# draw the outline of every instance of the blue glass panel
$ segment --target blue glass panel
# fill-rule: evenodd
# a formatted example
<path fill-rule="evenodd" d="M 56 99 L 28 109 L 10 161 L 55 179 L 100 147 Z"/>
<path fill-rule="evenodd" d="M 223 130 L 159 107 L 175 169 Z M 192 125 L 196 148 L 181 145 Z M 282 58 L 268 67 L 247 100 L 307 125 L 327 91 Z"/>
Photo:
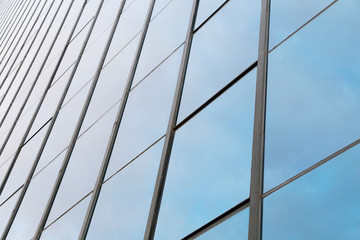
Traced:
<path fill-rule="evenodd" d="M 269 55 L 268 86 L 268 97 L 266 131 L 265 162 L 265 191 L 266 191 L 357 139 L 360 135 L 360 127 L 358 123 L 360 116 L 360 74 L 358 60 L 360 53 L 358 42 L 360 32 L 353 29 L 360 29 L 360 16 L 357 11 L 360 6 L 360 2 L 353 0 L 338 2 Z"/>
<path fill-rule="evenodd" d="M 144 235 L 146 224 L 151 202 L 157 172 L 162 149 L 164 141 L 160 141 L 123 169 L 105 183 L 103 185 L 101 192 L 94 214 L 88 234 L 87 239 L 142 239 Z"/>
<path fill-rule="evenodd" d="M 359 239 L 360 233 L 360 229 L 359 225 L 360 221 L 360 179 L 359 175 L 360 163 L 360 146 L 356 146 L 307 174 L 267 197 L 264 201 L 263 240 L 271 240 L 275 239 L 279 240 L 288 239 L 299 240 L 306 239 L 310 240 L 327 239 L 331 240 L 340 239 L 354 240 Z"/>
<path fill-rule="evenodd" d="M 195 239 L 200 240 L 216 240 L 220 239 L 233 240 L 244 240 L 248 239 L 249 215 L 249 209 L 245 209 L 223 222 L 217 226 L 211 229 L 197 238 Z"/>
<path fill-rule="evenodd" d="M 307 21 L 309 20 L 329 4 L 333 1 L 331 0 L 318 0 L 314 1 L 310 0 L 272 0 L 271 3 L 270 22 L 270 26 L 269 45 L 270 49 L 280 42 L 300 27 Z"/>
<path fill-rule="evenodd" d="M 187 235 L 248 197 L 249 192 L 251 153 L 252 144 L 255 79 L 256 71 L 253 71 L 178 130 L 175 137 L 164 193 L 155 239 L 179 239 Z"/>

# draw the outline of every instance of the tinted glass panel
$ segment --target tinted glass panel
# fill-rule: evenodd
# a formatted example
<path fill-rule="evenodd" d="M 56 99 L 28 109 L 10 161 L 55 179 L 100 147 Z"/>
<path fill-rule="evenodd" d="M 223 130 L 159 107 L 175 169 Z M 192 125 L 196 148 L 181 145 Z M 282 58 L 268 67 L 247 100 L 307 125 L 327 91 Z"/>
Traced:
<path fill-rule="evenodd" d="M 182 127 L 176 133 L 164 193 L 156 234 L 156 239 L 180 239 L 232 207 L 249 196 L 249 192 L 253 117 L 255 82 L 255 71 L 253 71 L 219 98 Z"/>
<path fill-rule="evenodd" d="M 360 210 L 360 188 L 358 187 L 360 183 L 359 171 L 360 167 L 360 147 L 356 146 L 314 170 L 267 197 L 264 201 L 263 240 L 278 239 L 315 239 L 343 239 L 354 240 L 359 238 L 360 234 L 359 222 Z"/>
<path fill-rule="evenodd" d="M 359 31 L 353 31 L 360 27 L 360 17 L 356 10 L 360 5 L 358 1 L 350 0 L 338 2 L 315 20 L 269 55 L 267 116 L 266 131 L 265 174 L 265 191 L 284 181 L 313 164 L 352 142 L 360 136 L 360 128 L 358 122 L 360 115 L 360 95 L 360 73 L 357 62 L 360 55 L 360 49 L 358 45 Z"/>

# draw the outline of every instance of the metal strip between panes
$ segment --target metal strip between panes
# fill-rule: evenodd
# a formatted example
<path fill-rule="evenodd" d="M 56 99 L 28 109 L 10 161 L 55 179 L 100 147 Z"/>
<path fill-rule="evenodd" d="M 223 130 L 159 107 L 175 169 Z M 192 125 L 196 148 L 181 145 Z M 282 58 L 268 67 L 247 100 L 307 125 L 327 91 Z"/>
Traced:
<path fill-rule="evenodd" d="M 260 25 L 258 60 L 256 90 L 255 102 L 254 123 L 253 137 L 252 160 L 251 171 L 250 194 L 249 232 L 248 237 L 249 240 L 261 240 L 262 236 L 262 203 L 263 183 L 264 161 L 265 124 L 266 98 L 267 69 L 268 55 L 269 22 L 270 6 L 270 0 L 262 0 L 261 10 Z"/>

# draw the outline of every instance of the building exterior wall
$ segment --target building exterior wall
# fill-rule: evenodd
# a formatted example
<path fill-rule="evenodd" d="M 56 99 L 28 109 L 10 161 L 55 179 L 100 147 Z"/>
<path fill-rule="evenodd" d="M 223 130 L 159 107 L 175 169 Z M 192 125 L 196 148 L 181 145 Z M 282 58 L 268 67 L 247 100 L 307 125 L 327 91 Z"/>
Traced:
<path fill-rule="evenodd" d="M 0 0 L 0 239 L 265 239 L 360 239 L 359 145 L 360 127 L 360 70 L 358 41 L 360 34 L 360 2 L 356 0 L 225 0 Z"/>

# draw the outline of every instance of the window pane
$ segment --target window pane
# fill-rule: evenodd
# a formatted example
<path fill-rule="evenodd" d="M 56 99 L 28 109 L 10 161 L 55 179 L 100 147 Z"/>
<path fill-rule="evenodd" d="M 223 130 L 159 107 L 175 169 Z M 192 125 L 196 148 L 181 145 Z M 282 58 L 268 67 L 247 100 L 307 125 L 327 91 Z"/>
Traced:
<path fill-rule="evenodd" d="M 253 125 L 254 97 L 255 89 L 255 77 L 256 71 L 253 71 L 219 98 L 182 127 L 176 133 L 163 197 L 155 239 L 179 239 L 187 235 L 240 202 L 249 196 L 250 172 Z"/>
<path fill-rule="evenodd" d="M 103 185 L 101 192 L 90 227 L 87 239 L 139 239 L 143 238 L 145 230 L 157 173 L 160 158 L 163 145 L 163 141 L 160 141 L 129 165 L 124 168 L 116 175 Z"/>
<path fill-rule="evenodd" d="M 135 85 L 147 75 L 162 61 L 172 52 L 184 42 L 187 29 L 192 4 L 192 0 L 174 0 L 158 15 L 151 21 L 142 50 L 134 79 L 133 85 Z"/>
<path fill-rule="evenodd" d="M 131 160 L 165 134 L 169 117 L 181 58 L 182 48 L 181 48 L 135 88 L 130 93 L 118 134 L 109 164 L 107 176 L 112 174 Z"/>
<path fill-rule="evenodd" d="M 232 0 L 219 12 L 200 30 L 195 34 L 192 46 L 186 78 L 181 103 L 179 117 L 179 122 L 183 119 L 224 86 L 239 74 L 246 68 L 256 61 L 258 49 L 258 42 L 260 6 L 260 1 L 248 0 Z"/>
<path fill-rule="evenodd" d="M 292 1 L 284 0 L 271 0 L 270 24 L 269 49 L 270 49 L 280 42 L 289 35 L 304 24 L 305 22 L 309 20 L 329 4 L 333 1 L 331 0 L 318 0 L 314 1 L 310 0 L 290 0 Z"/>
<path fill-rule="evenodd" d="M 360 116 L 360 71 L 357 63 L 360 52 L 357 40 L 360 36 L 359 31 L 352 30 L 360 28 L 360 16 L 356 10 L 360 6 L 360 2 L 353 0 L 338 2 L 315 20 L 269 55 L 268 86 L 265 159 L 265 191 L 284 181 L 350 143 L 360 137 L 360 127 L 358 123 Z"/>
<path fill-rule="evenodd" d="M 226 0 L 208 0 L 206 1 L 200 1 L 197 15 L 196 20 L 196 28 L 204 22 L 213 12 L 217 10 L 217 8 L 221 6 Z"/>
<path fill-rule="evenodd" d="M 33 237 L 36 231 L 39 222 L 43 213 L 54 183 L 61 164 L 61 160 L 64 156 L 64 152 L 60 157 L 56 159 L 46 168 L 35 176 L 32 180 L 14 221 L 12 227 L 9 232 L 8 239 L 29 239 Z M 10 214 L 7 214 L 6 221 L 7 221 Z"/>
<path fill-rule="evenodd" d="M 359 222 L 360 210 L 360 179 L 359 175 L 360 163 L 360 146 L 356 146 L 307 174 L 267 197 L 264 201 L 263 240 L 300 239 L 341 239 L 354 240 L 359 238 L 360 234 Z"/>
<path fill-rule="evenodd" d="M 89 196 L 83 200 L 77 205 L 68 212 L 48 228 L 42 232 L 41 240 L 52 240 L 77 239 L 79 235 L 83 220 L 86 212 L 87 206 L 90 200 Z"/>

